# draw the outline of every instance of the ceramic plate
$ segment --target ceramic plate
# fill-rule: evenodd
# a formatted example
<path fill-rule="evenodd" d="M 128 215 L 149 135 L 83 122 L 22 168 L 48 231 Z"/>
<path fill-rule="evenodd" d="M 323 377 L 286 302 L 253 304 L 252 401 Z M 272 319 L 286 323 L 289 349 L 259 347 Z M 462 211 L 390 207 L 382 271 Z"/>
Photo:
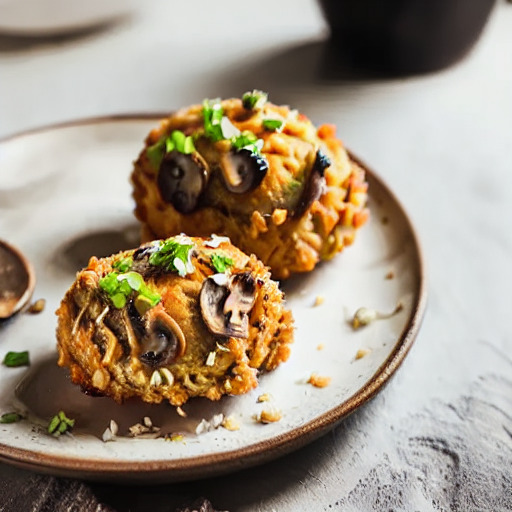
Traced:
<path fill-rule="evenodd" d="M 138 245 L 139 228 L 133 214 L 129 173 L 147 132 L 158 123 L 156 118 L 136 116 L 87 120 L 22 134 L 0 142 L 0 237 L 19 247 L 33 264 L 38 279 L 33 299 L 46 298 L 46 308 L 38 315 L 23 313 L 0 325 L 0 359 L 9 351 L 30 350 L 31 365 L 27 368 L 0 368 L 0 414 L 17 409 L 27 418 L 17 423 L 0 425 L 0 460 L 52 474 L 104 480 L 157 482 L 203 477 L 264 462 L 304 445 L 333 428 L 340 420 L 373 397 L 399 367 L 417 334 L 425 306 L 424 270 L 418 241 L 410 221 L 394 195 L 374 173 L 369 170 L 371 220 L 359 233 L 353 246 L 308 275 L 297 277 L 284 284 L 288 303 L 296 320 L 296 335 L 290 359 L 277 370 L 261 377 L 259 388 L 244 396 L 226 397 L 218 402 L 194 398 L 182 408 L 188 417 L 181 417 L 170 404 L 146 405 L 133 400 L 118 406 L 109 399 L 84 396 L 69 380 L 65 370 L 57 367 L 55 346 L 56 308 L 78 269 L 85 265 L 90 255 L 102 256 Z M 172 440 L 127 438 L 127 429 L 146 415 L 165 434 L 181 434 Z M 55 438 L 46 434 L 47 421 L 61 409 L 77 421 L 73 434 Z M 355 331 L 349 321 L 360 306 L 386 313 L 392 313 L 399 303 L 402 310 Z M 254 419 L 265 407 L 281 410 L 282 421 L 264 425 Z M 241 428 L 233 432 L 213 425 L 220 414 L 235 418 Z M 121 435 L 115 441 L 102 442 L 102 435 L 112 418 L 118 423 Z M 307 382 L 312 373 L 332 378 L 328 387 L 316 388 Z M 210 430 L 195 433 L 202 419 L 209 421 Z M 271 401 L 258 404 L 258 397 L 267 392 Z"/>

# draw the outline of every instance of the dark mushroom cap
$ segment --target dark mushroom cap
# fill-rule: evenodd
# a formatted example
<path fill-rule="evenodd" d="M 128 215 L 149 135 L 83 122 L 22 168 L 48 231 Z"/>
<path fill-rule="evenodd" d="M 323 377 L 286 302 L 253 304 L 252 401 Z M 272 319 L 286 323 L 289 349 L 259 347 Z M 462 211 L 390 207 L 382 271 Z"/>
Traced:
<path fill-rule="evenodd" d="M 227 189 L 234 193 L 241 194 L 255 189 L 261 182 L 265 176 L 268 170 L 268 162 L 266 158 L 248 149 L 242 149 L 238 150 L 232 149 L 230 151 L 222 155 L 220 159 L 220 165 L 223 181 Z"/>
<path fill-rule="evenodd" d="M 224 274 L 217 274 L 206 279 L 203 283 L 200 294 L 200 305 L 203 318 L 207 326 L 212 333 L 227 337 L 248 338 L 248 314 L 254 305 L 256 293 L 255 279 L 250 272 L 243 272 L 229 277 Z"/>
<path fill-rule="evenodd" d="M 145 316 L 144 329 L 141 337 L 140 332 L 140 321 L 135 322 L 138 326 L 139 340 L 141 344 L 141 351 L 140 360 L 151 367 L 160 367 L 169 365 L 175 361 L 184 354 L 186 346 L 185 338 L 181 329 L 175 320 L 171 317 L 162 309 L 157 310 L 151 309 Z"/>
<path fill-rule="evenodd" d="M 329 158 L 320 150 L 318 150 L 307 182 L 297 205 L 293 212 L 293 217 L 298 218 L 302 216 L 311 206 L 313 202 L 319 199 L 325 190 L 325 169 L 331 165 Z"/>
<path fill-rule="evenodd" d="M 207 165 L 203 159 L 198 153 L 186 154 L 174 150 L 165 154 L 160 166 L 157 178 L 157 185 L 163 200 L 173 205 L 176 210 L 181 213 L 189 213 L 195 210 L 198 204 L 199 199 L 206 185 L 207 179 Z"/>

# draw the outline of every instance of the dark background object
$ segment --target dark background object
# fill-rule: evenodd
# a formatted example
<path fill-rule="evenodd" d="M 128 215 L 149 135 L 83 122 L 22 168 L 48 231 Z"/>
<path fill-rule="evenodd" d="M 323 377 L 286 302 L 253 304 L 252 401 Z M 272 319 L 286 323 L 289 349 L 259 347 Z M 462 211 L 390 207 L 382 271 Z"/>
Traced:
<path fill-rule="evenodd" d="M 388 73 L 401 74 L 422 73 L 441 69 L 449 66 L 464 57 L 478 39 L 496 2 L 495 0 L 319 0 L 326 19 L 331 28 L 331 44 L 342 52 L 344 57 L 350 59 L 354 66 Z"/>

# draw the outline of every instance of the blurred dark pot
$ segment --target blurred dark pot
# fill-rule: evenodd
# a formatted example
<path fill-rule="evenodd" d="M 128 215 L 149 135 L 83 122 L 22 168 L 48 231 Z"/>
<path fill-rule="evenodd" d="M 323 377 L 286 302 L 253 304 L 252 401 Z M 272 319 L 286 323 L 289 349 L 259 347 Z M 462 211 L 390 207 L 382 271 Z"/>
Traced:
<path fill-rule="evenodd" d="M 319 0 L 327 21 L 331 27 L 332 43 L 350 57 L 353 64 L 361 67 L 390 72 L 410 73 L 431 71 L 444 68 L 461 59 L 471 48 L 478 39 L 494 5 L 496 0 Z"/>

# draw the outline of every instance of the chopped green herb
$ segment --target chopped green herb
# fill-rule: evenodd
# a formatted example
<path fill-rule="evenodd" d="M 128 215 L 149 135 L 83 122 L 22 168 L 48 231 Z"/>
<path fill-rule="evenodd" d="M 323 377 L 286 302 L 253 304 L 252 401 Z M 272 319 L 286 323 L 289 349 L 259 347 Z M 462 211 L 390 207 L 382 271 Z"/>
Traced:
<path fill-rule="evenodd" d="M 283 125 L 284 124 L 282 120 L 274 119 L 266 119 L 262 121 L 262 124 L 265 129 L 269 131 L 279 131 L 282 129 Z"/>
<path fill-rule="evenodd" d="M 254 153 L 260 154 L 262 148 L 264 143 L 262 139 L 258 139 L 255 134 L 249 131 L 244 131 L 239 135 L 231 138 L 231 143 L 233 148 L 237 150 L 245 149 L 249 150 Z"/>
<path fill-rule="evenodd" d="M 15 352 L 10 351 L 4 356 L 3 364 L 8 367 L 14 367 L 27 366 L 30 364 L 29 357 L 29 351 Z"/>
<path fill-rule="evenodd" d="M 150 146 L 146 149 L 146 155 L 152 167 L 156 170 L 158 170 L 163 158 L 166 151 L 166 144 L 165 139 L 161 139 L 156 143 L 154 145 Z"/>
<path fill-rule="evenodd" d="M 174 130 L 171 134 L 165 141 L 165 149 L 168 153 L 175 150 L 181 153 L 186 154 L 190 154 L 194 152 L 195 148 L 192 136 L 186 136 L 182 131 L 178 130 Z"/>
<path fill-rule="evenodd" d="M 51 419 L 49 423 L 47 428 L 49 433 L 57 437 L 66 432 L 72 430 L 76 421 L 67 417 L 63 411 L 61 411 Z"/>
<path fill-rule="evenodd" d="M 189 260 L 190 252 L 194 245 L 190 244 L 182 244 L 172 239 L 169 239 L 162 242 L 158 250 L 152 253 L 149 258 L 149 264 L 157 266 L 161 266 L 170 271 L 177 271 L 182 277 L 188 273 L 192 273 L 193 269 Z"/>
<path fill-rule="evenodd" d="M 247 92 L 243 94 L 242 101 L 243 105 L 245 109 L 250 110 L 257 109 L 261 109 L 266 102 L 268 98 L 268 94 L 262 91 L 258 90 L 254 90 L 251 92 Z"/>
<path fill-rule="evenodd" d="M 133 292 L 138 292 L 138 296 L 145 297 L 152 308 L 159 303 L 161 298 L 159 294 L 151 290 L 145 283 L 143 278 L 139 273 L 131 271 L 124 273 L 119 273 L 114 271 L 108 274 L 104 277 L 100 279 L 99 284 L 100 288 L 106 292 L 112 303 L 118 310 L 125 306 L 128 299 Z"/>
<path fill-rule="evenodd" d="M 202 112 L 203 116 L 205 135 L 214 142 L 225 139 L 225 138 L 222 132 L 221 123 L 223 115 L 223 109 L 219 99 L 210 100 L 206 99 L 203 102 L 203 108 Z"/>
<path fill-rule="evenodd" d="M 213 253 L 211 256 L 211 262 L 213 266 L 218 273 L 224 273 L 229 267 L 233 266 L 234 262 L 231 258 L 219 253 Z"/>
<path fill-rule="evenodd" d="M 22 416 L 19 414 L 15 412 L 9 412 L 11 413 L 6 413 L 1 416 L 0 417 L 0 424 L 6 424 L 15 423 L 21 420 Z"/>
<path fill-rule="evenodd" d="M 131 256 L 127 256 L 129 257 L 122 258 L 119 260 L 115 261 L 112 265 L 112 267 L 120 271 L 121 272 L 126 272 L 131 269 L 131 268 L 133 264 L 133 260 Z"/>

